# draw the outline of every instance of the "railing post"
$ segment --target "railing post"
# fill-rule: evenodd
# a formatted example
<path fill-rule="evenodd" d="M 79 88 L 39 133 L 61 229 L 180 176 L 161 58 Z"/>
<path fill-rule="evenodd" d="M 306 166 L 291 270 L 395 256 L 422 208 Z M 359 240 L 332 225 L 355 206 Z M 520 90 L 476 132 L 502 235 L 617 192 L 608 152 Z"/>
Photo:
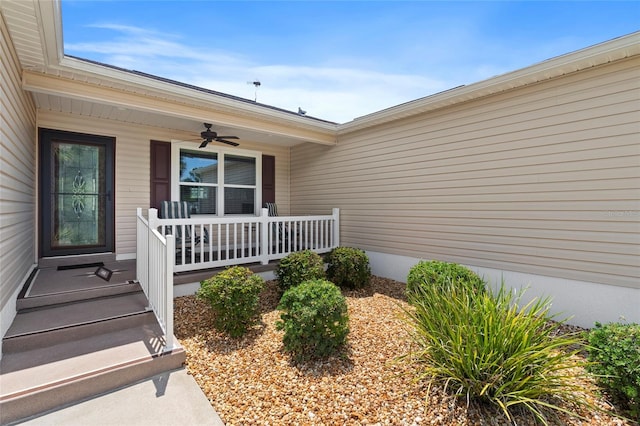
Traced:
<path fill-rule="evenodd" d="M 143 230 L 140 222 L 140 218 L 142 215 L 142 208 L 137 208 L 136 211 L 136 279 L 139 283 L 141 276 L 140 276 L 143 266 L 146 270 L 145 263 L 147 260 L 143 259 L 143 255 L 147 256 L 143 251 L 141 239 L 143 234 Z M 144 233 L 146 236 L 146 231 Z"/>
<path fill-rule="evenodd" d="M 260 218 L 260 252 L 261 264 L 265 265 L 269 263 L 269 254 L 268 245 L 269 247 L 268 234 L 269 226 L 268 209 L 266 208 L 262 208 Z"/>
<path fill-rule="evenodd" d="M 333 236 L 333 243 L 334 247 L 339 247 L 340 245 L 340 230 L 339 213 L 340 209 L 338 208 L 333 208 L 332 213 L 334 221 Z"/>
<path fill-rule="evenodd" d="M 152 229 L 157 229 L 158 225 L 157 224 L 158 217 L 158 213 L 157 209 L 151 207 L 148 211 L 148 215 L 149 227 Z"/>
<path fill-rule="evenodd" d="M 148 220 L 147 239 L 147 243 L 148 251 L 147 256 L 151 257 L 150 256 L 150 251 L 152 247 L 152 243 L 153 235 L 152 231 L 157 229 L 157 222 L 158 218 L 157 209 L 153 208 L 148 208 Z M 150 258 L 147 262 L 147 275 L 149 282 L 147 283 L 149 291 L 147 298 L 152 299 L 151 295 L 153 283 L 151 283 L 152 272 L 151 268 L 159 266 L 154 263 L 152 263 Z M 149 304 L 148 309 L 153 310 L 153 301 L 149 300 Z"/>
<path fill-rule="evenodd" d="M 166 304 L 165 309 L 165 350 L 173 350 L 174 346 L 174 341 L 173 331 L 174 326 L 173 322 L 174 312 L 173 287 L 173 273 L 175 246 L 175 239 L 173 235 L 166 235 L 166 249 L 165 272 L 165 301 Z"/>

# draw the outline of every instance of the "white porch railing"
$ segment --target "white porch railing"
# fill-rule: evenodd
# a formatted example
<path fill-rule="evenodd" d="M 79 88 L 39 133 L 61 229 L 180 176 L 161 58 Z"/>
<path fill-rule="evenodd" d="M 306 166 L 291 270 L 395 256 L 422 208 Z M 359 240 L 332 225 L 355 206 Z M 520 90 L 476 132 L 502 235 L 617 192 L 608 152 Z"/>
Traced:
<path fill-rule="evenodd" d="M 174 349 L 173 324 L 173 271 L 175 247 L 174 239 L 172 235 L 163 236 L 149 223 L 153 223 L 143 217 L 141 208 L 137 208 L 137 239 L 136 270 L 137 278 L 149 302 L 149 307 L 154 313 L 165 334 L 165 351 Z"/>
<path fill-rule="evenodd" d="M 283 258 L 293 252 L 307 249 L 320 253 L 328 252 L 339 245 L 339 209 L 335 208 L 331 215 L 269 217 L 267 209 L 262 209 L 260 217 L 195 218 L 185 219 L 158 219 L 156 209 L 149 209 L 147 220 L 142 214 L 142 208 L 137 208 L 137 237 L 136 270 L 137 278 L 149 302 L 149 309 L 153 310 L 165 334 L 165 350 L 173 350 L 173 273 L 177 272 L 212 268 L 258 262 L 265 264 L 272 260 Z"/>
<path fill-rule="evenodd" d="M 259 262 L 266 265 L 269 261 L 282 258 L 293 252 L 307 249 L 320 253 L 328 252 L 339 245 L 339 209 L 335 208 L 331 215 L 305 216 L 287 216 L 269 217 L 267 209 L 262 209 L 260 216 L 250 217 L 203 217 L 184 219 L 158 219 L 156 209 L 149 209 L 149 226 L 163 235 L 175 235 L 175 263 L 173 270 L 177 272 L 205 269 Z"/>

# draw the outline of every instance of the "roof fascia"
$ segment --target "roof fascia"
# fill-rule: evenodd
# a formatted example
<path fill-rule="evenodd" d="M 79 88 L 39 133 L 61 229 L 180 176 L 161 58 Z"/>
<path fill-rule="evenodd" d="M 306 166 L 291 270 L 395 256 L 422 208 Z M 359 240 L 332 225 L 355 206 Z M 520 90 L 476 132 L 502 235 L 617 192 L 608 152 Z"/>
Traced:
<path fill-rule="evenodd" d="M 44 53 L 44 59 L 47 66 L 57 65 L 64 56 L 63 38 L 60 3 L 60 0 L 43 1 L 33 0 L 36 18 L 41 29 L 40 34 L 41 43 Z"/>
<path fill-rule="evenodd" d="M 381 124 L 460 103 L 523 86 L 535 83 L 640 54 L 640 31 L 619 38 L 547 60 L 531 66 L 484 80 L 476 83 L 452 89 L 357 118 L 350 122 L 338 125 L 338 136 L 375 125 Z"/>
<path fill-rule="evenodd" d="M 205 104 L 210 108 L 220 108 L 226 111 L 233 111 L 240 114 L 258 116 L 297 127 L 324 132 L 335 132 L 338 124 L 297 115 L 293 113 L 275 110 L 226 97 L 204 92 L 163 81 L 157 80 L 140 75 L 112 68 L 66 56 L 61 59 L 59 67 L 51 67 L 63 72 L 75 73 L 77 78 L 85 77 L 124 86 L 135 92 L 144 93 L 155 92 L 154 95 L 170 100 L 187 104 Z"/>

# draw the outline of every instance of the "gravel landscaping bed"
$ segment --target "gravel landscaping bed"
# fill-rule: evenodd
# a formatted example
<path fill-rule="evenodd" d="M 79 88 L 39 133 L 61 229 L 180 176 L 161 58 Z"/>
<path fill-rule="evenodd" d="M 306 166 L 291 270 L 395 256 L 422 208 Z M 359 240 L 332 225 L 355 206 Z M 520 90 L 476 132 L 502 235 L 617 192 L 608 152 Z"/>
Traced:
<path fill-rule="evenodd" d="M 187 352 L 187 370 L 195 379 L 226 425 L 356 425 L 373 424 L 406 425 L 502 425 L 511 424 L 501 413 L 490 407 L 473 405 L 467 407 L 465 401 L 450 398 L 437 389 L 432 389 L 428 399 L 425 384 L 413 382 L 414 372 L 409 364 L 394 362 L 397 357 L 408 352 L 410 346 L 405 325 L 399 316 L 402 306 L 407 306 L 404 295 L 404 284 L 374 276 L 365 290 L 344 292 L 348 303 L 350 331 L 347 348 L 339 355 L 326 360 L 295 364 L 282 349 L 282 332 L 276 330 L 278 294 L 275 282 L 269 281 L 261 295 L 261 322 L 242 338 L 232 339 L 213 329 L 211 311 L 208 305 L 192 296 L 176 298 L 175 307 L 175 334 Z M 552 425 L 629 425 L 633 424 L 599 412 L 583 413 L 584 419 L 570 419 L 564 416 L 549 421 Z M 581 387 L 595 395 L 593 383 L 581 378 Z M 514 420 L 517 425 L 535 424 L 530 417 L 522 416 Z M 603 398 L 593 400 L 601 408 L 612 409 Z"/>

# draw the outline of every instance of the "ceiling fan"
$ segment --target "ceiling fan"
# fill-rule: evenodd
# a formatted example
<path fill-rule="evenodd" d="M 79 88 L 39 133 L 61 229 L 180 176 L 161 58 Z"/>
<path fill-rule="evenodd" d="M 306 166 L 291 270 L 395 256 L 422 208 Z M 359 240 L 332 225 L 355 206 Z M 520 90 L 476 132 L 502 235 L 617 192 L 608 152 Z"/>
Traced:
<path fill-rule="evenodd" d="M 203 140 L 198 148 L 204 148 L 211 142 L 215 141 L 224 143 L 233 146 L 239 146 L 239 143 L 228 140 L 226 139 L 240 139 L 236 136 L 219 136 L 216 132 L 211 130 L 212 124 L 208 123 L 203 123 L 206 129 L 206 130 L 201 132 L 200 135 Z"/>

